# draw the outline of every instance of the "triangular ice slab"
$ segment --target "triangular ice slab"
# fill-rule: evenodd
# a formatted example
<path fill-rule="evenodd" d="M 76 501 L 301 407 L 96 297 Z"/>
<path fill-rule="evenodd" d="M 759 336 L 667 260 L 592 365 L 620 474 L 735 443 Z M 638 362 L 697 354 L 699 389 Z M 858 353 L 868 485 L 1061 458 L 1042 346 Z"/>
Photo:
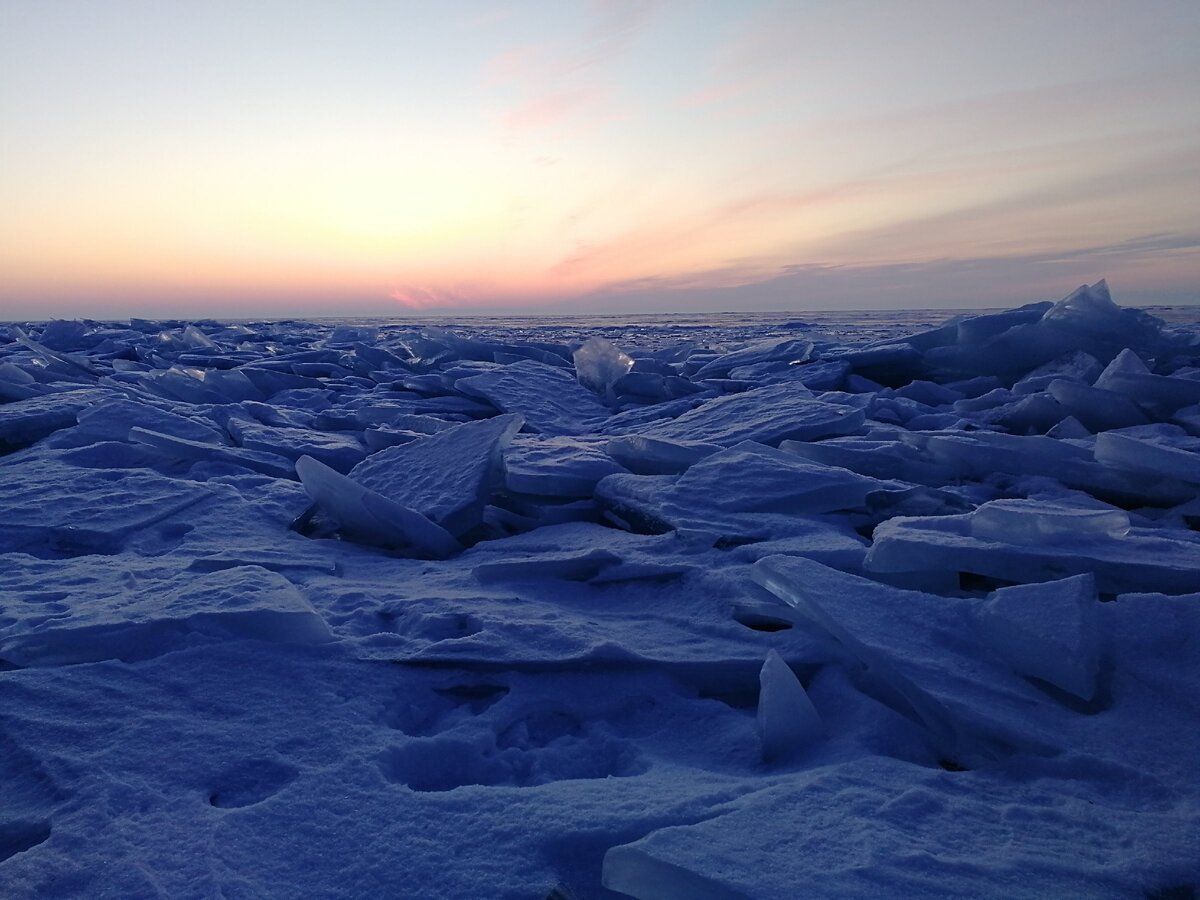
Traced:
<path fill-rule="evenodd" d="M 1020 673 L 1042 679 L 1084 700 L 1091 700 L 1095 692 L 1100 640 L 1095 582 L 1090 573 L 1057 581 L 1002 588 L 992 593 L 976 614 L 976 627 L 989 646 Z"/>
<path fill-rule="evenodd" d="M 794 757 L 812 743 L 823 738 L 824 728 L 821 719 L 799 680 L 777 651 L 771 649 L 759 674 L 760 690 L 757 712 L 757 727 L 761 742 L 763 759 L 767 763 Z"/>

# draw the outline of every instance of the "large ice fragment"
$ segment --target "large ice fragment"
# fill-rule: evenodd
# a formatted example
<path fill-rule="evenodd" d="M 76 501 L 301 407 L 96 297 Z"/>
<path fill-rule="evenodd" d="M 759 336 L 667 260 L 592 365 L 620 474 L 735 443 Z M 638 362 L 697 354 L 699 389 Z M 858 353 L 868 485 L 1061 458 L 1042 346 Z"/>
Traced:
<path fill-rule="evenodd" d="M 814 514 L 861 507 L 870 493 L 887 489 L 887 483 L 843 469 L 812 462 L 785 451 L 747 441 L 705 458 L 688 469 L 675 484 L 672 494 L 677 504 L 744 512 L 773 512 L 789 514 Z"/>
<path fill-rule="evenodd" d="M 131 442 L 152 448 L 165 456 L 179 459 L 220 463 L 235 466 L 279 478 L 291 478 L 292 466 L 288 460 L 275 454 L 188 439 L 135 426 L 129 429 L 128 438 Z"/>
<path fill-rule="evenodd" d="M 790 532 L 786 519 L 862 507 L 869 496 L 899 487 L 845 470 L 813 463 L 786 452 L 751 442 L 744 442 L 703 459 L 675 480 L 668 476 L 636 476 L 619 474 L 607 477 L 597 485 L 596 497 L 606 514 L 634 530 L 656 532 L 677 529 L 710 535 L 714 540 L 782 536 Z M 731 472 L 736 480 L 736 490 L 730 490 Z"/>
<path fill-rule="evenodd" d="M 87 468 L 68 464 L 57 455 L 50 459 L 5 457 L 0 464 L 0 549 L 17 549 L 40 555 L 108 554 L 118 552 L 129 538 L 214 496 L 214 491 L 199 483 L 167 478 L 147 469 L 119 470 Z"/>
<path fill-rule="evenodd" d="M 941 485 L 952 479 L 946 465 L 935 462 L 929 454 L 919 447 L 901 440 L 879 436 L 858 438 L 854 437 L 838 438 L 817 442 L 784 441 L 780 445 L 780 449 L 816 463 L 840 468 L 879 478 L 896 478 L 927 485 Z"/>
<path fill-rule="evenodd" d="M 1097 436 L 1094 451 L 1097 462 L 1115 468 L 1162 478 L 1177 479 L 1194 485 L 1200 483 L 1200 438 L 1192 437 L 1178 427 L 1170 425 L 1159 425 L 1104 433 Z"/>
<path fill-rule="evenodd" d="M 437 558 L 449 556 L 461 549 L 454 536 L 422 514 L 378 494 L 310 457 L 301 457 L 296 463 L 296 472 L 309 495 L 326 512 L 338 522 L 340 529 L 346 536 L 366 542 L 404 550 L 410 549 L 417 554 Z"/>
<path fill-rule="evenodd" d="M 1022 525 L 1015 535 L 1023 539 L 1019 544 L 1002 538 L 981 538 L 972 532 L 972 514 L 920 518 L 897 517 L 877 525 L 864 567 L 870 572 L 967 572 L 1017 583 L 1050 581 L 1070 575 L 1093 573 L 1099 591 L 1110 593 L 1149 590 L 1172 594 L 1192 592 L 1200 581 L 1200 539 L 1194 533 L 1176 529 L 1131 528 L 1123 538 L 1104 533 L 1106 519 L 1097 517 L 1098 532 L 1074 534 L 1055 527 L 1069 527 L 1070 517 L 1059 518 L 1046 537 L 1039 541 L 1031 537 L 1043 523 Z"/>
<path fill-rule="evenodd" d="M 797 365 L 806 362 L 813 352 L 813 343 L 805 339 L 788 338 L 781 340 L 775 339 L 754 343 L 746 347 L 723 354 L 703 364 L 692 376 L 694 380 L 727 377 L 736 368 L 768 364 L 779 364 L 783 366 Z"/>
<path fill-rule="evenodd" d="M 416 511 L 453 535 L 461 536 L 481 522 L 484 506 L 499 468 L 503 448 L 523 424 L 520 415 L 504 415 L 481 421 L 462 424 L 374 454 L 352 469 L 349 477 L 367 489 L 407 509 Z"/>
<path fill-rule="evenodd" d="M 71 443 L 78 444 L 87 441 L 127 439 L 131 428 L 135 426 L 193 441 L 215 444 L 228 444 L 228 439 L 211 425 L 140 402 L 121 398 L 89 407 L 78 414 L 78 427 L 73 430 Z"/>
<path fill-rule="evenodd" d="M 1115 507 L 1067 505 L 1038 500 L 1004 499 L 984 503 L 971 515 L 971 534 L 976 538 L 1019 544 L 1039 544 L 1048 540 L 1094 535 L 1115 538 L 1125 537 L 1130 531 L 1129 513 Z"/>
<path fill-rule="evenodd" d="M 1127 397 L 1111 391 L 1057 378 L 1049 384 L 1048 391 L 1068 413 L 1089 429 L 1095 432 L 1124 427 L 1147 424 L 1150 420 L 1142 409 Z"/>
<path fill-rule="evenodd" d="M 1183 407 L 1200 403 L 1200 380 L 1176 377 L 1168 377 L 1151 373 L 1143 361 L 1132 350 L 1125 350 L 1105 369 L 1096 382 L 1096 386 L 1125 396 L 1163 417 L 1168 416 Z"/>
<path fill-rule="evenodd" d="M 573 357 L 577 378 L 581 384 L 611 401 L 613 400 L 613 387 L 616 382 L 629 372 L 633 365 L 633 359 L 606 339 L 592 336 L 573 352 Z"/>
<path fill-rule="evenodd" d="M 637 435 L 630 435 L 609 440 L 605 446 L 607 453 L 615 460 L 630 471 L 644 475 L 677 474 L 702 459 L 720 450 L 718 445 L 702 442 L 674 441 Z"/>
<path fill-rule="evenodd" d="M 1144 362 L 1133 350 L 1126 348 L 1119 353 L 1099 374 L 1094 382 L 1094 386 L 1108 390 L 1113 390 L 1115 385 L 1122 379 L 1132 376 L 1149 375 L 1150 371 Z"/>
<path fill-rule="evenodd" d="M 1175 810 L 1186 803 L 1153 786 L 1158 804 L 1126 800 L 1133 784 L 1152 777 L 1138 763 L 1074 750 L 1059 768 L 1028 762 L 1034 770 L 1059 776 L 1010 777 L 994 772 L 949 772 L 875 754 L 817 767 L 733 799 L 693 823 L 669 825 L 607 851 L 603 861 L 603 885 L 639 900 L 794 900 L 798 898 L 931 898 L 997 896 L 1030 898 L 1171 896 L 1145 887 L 1194 883 L 1195 817 Z M 1126 747 L 1126 736 L 1116 729 L 1109 740 Z"/>
<path fill-rule="evenodd" d="M 110 391 L 98 389 L 81 389 L 45 394 L 0 405 L 0 446 L 26 444 L 40 439 L 60 429 L 75 426 L 79 414 L 92 407 L 113 399 L 116 395 Z"/>
<path fill-rule="evenodd" d="M 777 651 L 771 649 L 759 674 L 760 690 L 757 712 L 757 727 L 762 747 L 762 755 L 765 762 L 776 762 L 794 757 L 812 743 L 823 738 L 824 727 L 819 715 L 797 677 Z"/>
<path fill-rule="evenodd" d="M 610 412 L 598 397 L 561 369 L 529 360 L 523 360 L 495 371 L 457 380 L 456 389 L 471 396 L 484 399 L 503 412 L 521 414 L 529 430 L 554 435 L 577 434 L 593 430 Z"/>
<path fill-rule="evenodd" d="M 22 666 L 61 665 L 115 658 L 143 658 L 163 653 L 195 634 L 218 638 L 246 638 L 293 643 L 327 642 L 332 637 L 324 620 L 290 582 L 280 575 L 257 566 L 242 566 L 208 574 L 183 573 L 165 584 L 156 580 L 144 587 L 130 591 L 125 584 L 137 581 L 136 575 L 113 575 L 108 582 L 99 581 L 84 565 L 68 563 L 73 584 L 84 588 L 58 594 L 53 601 L 44 601 L 46 580 L 54 582 L 50 572 L 39 582 L 17 583 L 11 572 L 5 577 L 11 597 L 29 602 L 12 603 L 6 610 L 5 624 L 0 631 L 0 658 Z M 23 563 L 30 570 L 39 563 Z"/>
<path fill-rule="evenodd" d="M 669 421 L 649 425 L 640 432 L 646 436 L 677 441 L 694 441 L 730 446 L 748 440 L 774 446 L 787 439 L 808 441 L 856 432 L 866 419 L 863 409 L 813 399 L 800 384 L 783 383 L 716 398 Z"/>
<path fill-rule="evenodd" d="M 892 587 L 832 569 L 803 557 L 769 556 L 757 561 L 750 572 L 754 580 L 803 615 L 813 627 L 834 640 L 859 667 L 859 685 L 899 712 L 923 726 L 940 750 L 961 759 L 994 757 L 1004 744 L 1027 743 L 1032 747 L 1049 740 L 1048 716 L 1033 705 L 1034 691 L 988 658 L 968 627 L 969 603 Z"/>
<path fill-rule="evenodd" d="M 360 439 L 354 434 L 322 431 L 299 427 L 272 427 L 240 419 L 231 419 L 228 428 L 244 449 L 273 454 L 294 461 L 301 456 L 310 456 L 341 472 L 346 472 L 366 457 L 366 449 Z"/>
<path fill-rule="evenodd" d="M 1058 380 L 1064 380 L 1079 384 L 1092 385 L 1101 373 L 1103 368 L 1093 356 L 1081 351 L 1076 351 L 1038 367 L 1017 382 L 1013 387 L 1013 392 L 1017 394 L 1028 394 L 1047 389 L 1051 382 Z"/>
<path fill-rule="evenodd" d="M 978 631 L 991 648 L 1020 673 L 1044 680 L 1084 700 L 1091 700 L 1095 692 L 1100 650 L 1100 640 L 1095 579 L 1088 573 L 1057 581 L 1002 588 L 992 593 L 979 609 L 974 621 Z"/>
<path fill-rule="evenodd" d="M 608 475 L 625 470 L 597 445 L 583 443 L 576 439 L 564 437 L 549 438 L 532 436 L 519 436 L 504 450 L 503 463 L 505 485 L 509 490 L 532 495 L 556 497 L 590 497 L 597 482 Z"/>
<path fill-rule="evenodd" d="M 1162 339 L 1162 322 L 1141 310 L 1123 309 L 1112 302 L 1106 283 L 1102 281 L 1094 285 L 1081 287 L 1034 319 L 1013 316 L 1017 311 L 1002 313 L 997 324 L 1011 326 L 997 332 L 990 328 L 978 333 L 962 330 L 968 322 L 961 323 L 957 346 L 935 348 L 926 355 L 929 362 L 959 372 L 997 375 L 1013 379 L 1057 358 L 1079 351 L 1085 352 L 1105 364 L 1126 348 L 1155 348 Z"/>
<path fill-rule="evenodd" d="M 1193 494 L 1186 485 L 1157 478 L 1134 477 L 1118 469 L 1098 463 L 1086 445 L 1039 435 L 1022 436 L 978 431 L 942 431 L 920 434 L 909 432 L 904 435 L 904 440 L 923 448 L 934 461 L 945 466 L 946 479 L 988 479 L 998 473 L 1054 478 L 1065 486 L 1085 491 L 1101 500 L 1131 506 L 1154 505 L 1173 505 L 1188 499 Z"/>
<path fill-rule="evenodd" d="M 99 372 L 95 365 L 85 356 L 75 354 L 58 352 L 32 339 L 19 327 L 14 325 L 12 329 L 14 339 L 19 343 L 28 348 L 52 365 L 56 363 L 66 372 L 80 373 L 91 376 L 97 376 Z"/>

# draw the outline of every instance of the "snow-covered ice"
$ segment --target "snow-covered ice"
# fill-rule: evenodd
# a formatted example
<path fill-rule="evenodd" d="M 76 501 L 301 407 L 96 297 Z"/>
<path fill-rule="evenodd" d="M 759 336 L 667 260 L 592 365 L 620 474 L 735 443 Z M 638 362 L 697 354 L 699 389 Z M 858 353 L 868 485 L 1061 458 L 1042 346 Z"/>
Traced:
<path fill-rule="evenodd" d="M 797 897 L 1195 897 L 1200 875 L 1200 320 L 1175 309 L 1169 321 L 1115 304 L 1102 281 L 1060 300 L 950 318 L 853 314 L 627 323 L 606 319 L 367 322 L 62 321 L 0 325 L 0 896 L 11 897 L 368 897 L 694 900 Z"/>

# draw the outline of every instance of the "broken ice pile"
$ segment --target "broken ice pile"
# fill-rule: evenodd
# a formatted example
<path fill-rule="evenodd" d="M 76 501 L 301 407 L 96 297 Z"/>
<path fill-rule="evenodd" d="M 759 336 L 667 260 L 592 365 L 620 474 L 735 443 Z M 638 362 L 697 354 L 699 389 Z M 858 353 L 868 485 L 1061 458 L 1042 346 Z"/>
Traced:
<path fill-rule="evenodd" d="M 956 830 L 958 777 L 991 799 L 966 809 L 980 855 L 1015 838 L 988 818 L 1002 803 L 1037 804 L 1002 779 L 969 781 L 975 768 L 999 771 L 1006 765 L 1088 786 L 1103 804 L 1111 771 L 1141 790 L 1105 748 L 1144 727 L 1128 697 L 1145 697 L 1148 709 L 1190 677 L 1155 670 L 1162 648 L 1195 648 L 1200 587 L 1200 331 L 1115 305 L 1102 281 L 1060 301 L 977 315 L 869 342 L 817 322 L 592 327 L 537 322 L 454 329 L 410 323 L 52 322 L 0 327 L 0 676 L 76 665 L 107 673 L 207 652 L 292 660 L 324 677 L 330 666 L 399 663 L 387 673 L 445 672 L 431 709 L 365 714 L 386 736 L 345 772 L 378 772 L 371 790 L 403 790 L 406 804 L 429 792 L 537 788 L 561 810 L 575 808 L 565 784 L 612 777 L 646 786 L 647 814 L 592 829 L 587 857 L 611 887 L 637 897 L 782 895 L 833 872 L 846 892 L 872 893 L 861 872 L 934 856 L 901 825 L 918 812 L 937 836 Z M 625 709 L 599 725 L 538 707 L 518 722 L 496 672 L 537 681 L 578 673 L 656 686 L 641 712 Z M 1143 843 L 1097 834 L 1097 847 L 1127 896 L 1148 888 L 1128 874 L 1148 859 L 1165 885 L 1167 848 L 1187 841 L 1155 802 L 1103 810 Z M 803 832 L 820 819 L 847 861 L 796 851 L 772 867 L 766 849 Z M 1021 844 L 1034 893 L 1060 896 L 1072 886 L 1035 842 Z M 895 852 L 887 861 L 854 862 L 854 827 L 885 835 Z M 668 773 L 700 771 L 707 794 L 677 805 Z M 741 849 L 708 863 L 700 851 L 732 828 Z M 1136 764 L 1167 781 L 1175 756 L 1144 753 Z M 871 798 L 840 818 L 829 811 L 848 795 Z M 1090 828 L 1098 817 L 1080 800 L 1068 806 Z M 539 846 L 527 859 L 571 856 Z"/>

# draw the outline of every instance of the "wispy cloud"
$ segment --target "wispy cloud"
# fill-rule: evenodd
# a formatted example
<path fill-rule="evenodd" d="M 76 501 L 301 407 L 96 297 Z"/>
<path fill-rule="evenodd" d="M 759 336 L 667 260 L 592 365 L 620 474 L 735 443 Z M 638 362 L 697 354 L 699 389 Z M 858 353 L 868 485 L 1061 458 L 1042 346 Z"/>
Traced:
<path fill-rule="evenodd" d="M 513 130 L 533 130 L 546 128 L 561 124 L 602 102 L 606 96 L 605 92 L 597 88 L 580 87 L 572 89 L 535 95 L 507 111 L 503 120 L 506 127 Z"/>
<path fill-rule="evenodd" d="M 655 0 L 592 0 L 586 21 L 578 31 L 551 41 L 533 42 L 509 48 L 491 59 L 484 66 L 485 82 L 494 86 L 515 86 L 522 98 L 499 115 L 505 129 L 516 132 L 537 131 L 561 125 L 568 120 L 609 105 L 615 95 L 607 69 L 622 56 L 653 13 Z M 609 120 L 614 116 L 610 113 L 593 118 Z"/>

